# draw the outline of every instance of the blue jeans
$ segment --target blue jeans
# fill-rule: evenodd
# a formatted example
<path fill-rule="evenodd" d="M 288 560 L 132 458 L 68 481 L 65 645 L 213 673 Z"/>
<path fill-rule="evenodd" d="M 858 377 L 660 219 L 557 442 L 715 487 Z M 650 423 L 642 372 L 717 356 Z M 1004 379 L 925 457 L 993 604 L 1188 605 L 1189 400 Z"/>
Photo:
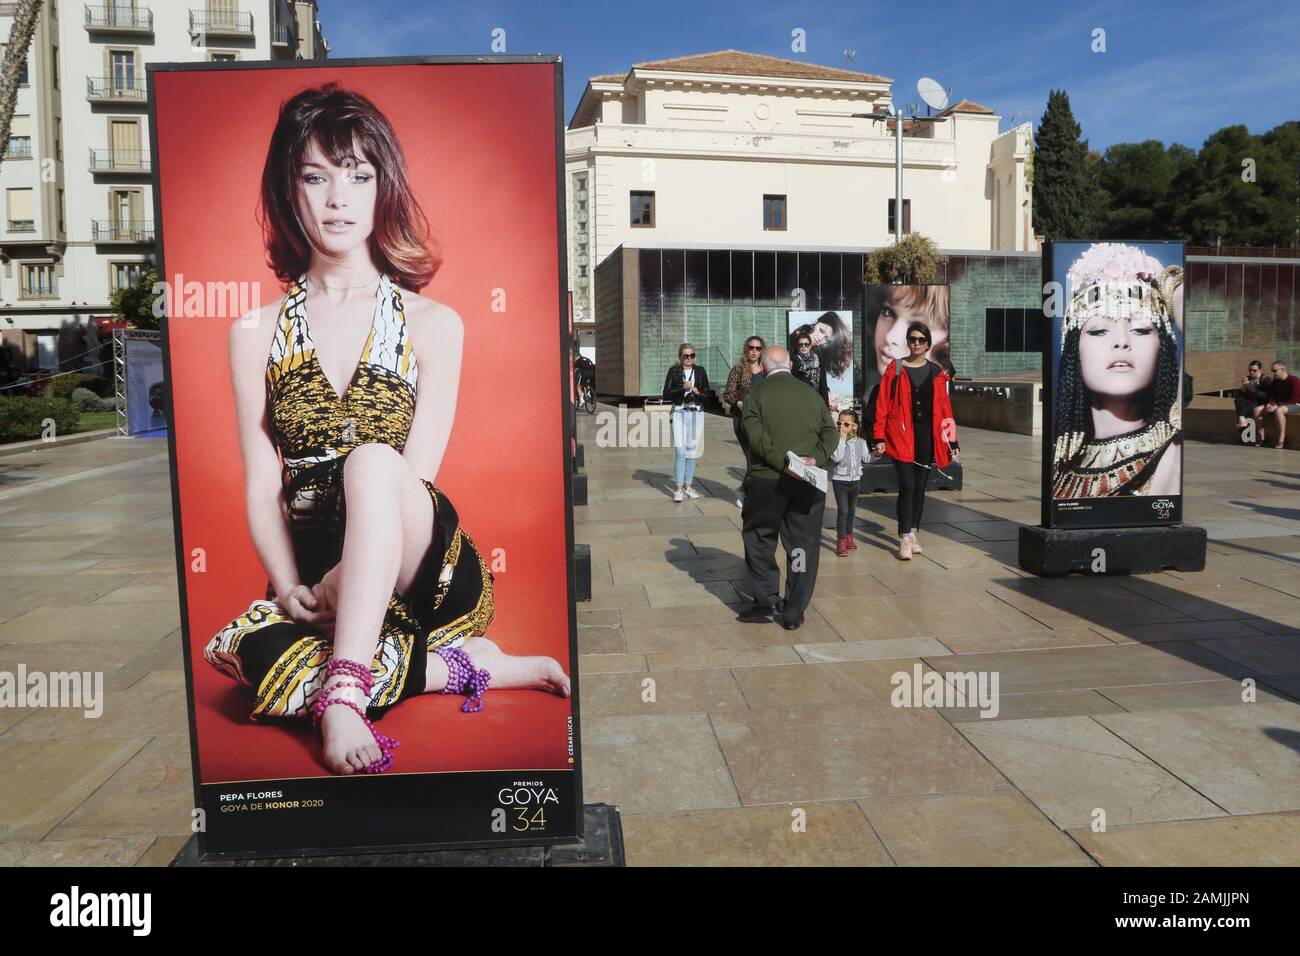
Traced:
<path fill-rule="evenodd" d="M 698 409 L 678 409 L 673 410 L 671 414 L 672 433 L 675 452 L 675 479 L 677 487 L 689 486 L 693 480 L 696 459 L 687 456 L 687 452 L 696 445 L 700 438 L 700 430 L 702 426 L 702 411 Z"/>

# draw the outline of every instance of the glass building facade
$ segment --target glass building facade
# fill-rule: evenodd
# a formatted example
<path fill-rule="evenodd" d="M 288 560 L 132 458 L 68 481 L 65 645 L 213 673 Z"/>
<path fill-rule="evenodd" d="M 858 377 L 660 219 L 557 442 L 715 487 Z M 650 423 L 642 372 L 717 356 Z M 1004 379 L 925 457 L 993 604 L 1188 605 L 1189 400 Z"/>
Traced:
<path fill-rule="evenodd" d="M 825 251 L 639 248 L 619 247 L 596 268 L 598 390 L 607 394 L 658 395 L 681 342 L 691 341 L 718 392 L 747 337 L 758 333 L 771 344 L 785 341 L 787 309 L 853 311 L 856 387 L 859 391 L 865 251 Z M 949 254 L 934 281 L 951 285 L 951 359 L 962 380 L 1038 371 L 1042 363 L 1035 321 L 1041 310 L 1041 267 L 1038 253 Z M 1188 352 L 1230 354 L 1251 349 L 1266 363 L 1277 357 L 1296 368 L 1300 309 L 1300 260 L 1189 257 L 1186 327 Z"/>

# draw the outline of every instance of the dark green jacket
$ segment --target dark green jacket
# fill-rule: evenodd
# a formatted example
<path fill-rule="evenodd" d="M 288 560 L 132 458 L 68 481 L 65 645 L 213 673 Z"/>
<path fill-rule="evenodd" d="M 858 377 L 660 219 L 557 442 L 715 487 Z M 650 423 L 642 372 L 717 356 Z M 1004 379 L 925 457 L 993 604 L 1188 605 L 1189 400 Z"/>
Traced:
<path fill-rule="evenodd" d="M 819 393 L 804 382 L 785 372 L 768 375 L 747 394 L 743 407 L 742 426 L 749 448 L 749 472 L 758 479 L 776 479 L 786 466 L 786 452 L 814 458 L 818 467 L 823 467 L 838 445 L 839 437 L 835 424 Z"/>

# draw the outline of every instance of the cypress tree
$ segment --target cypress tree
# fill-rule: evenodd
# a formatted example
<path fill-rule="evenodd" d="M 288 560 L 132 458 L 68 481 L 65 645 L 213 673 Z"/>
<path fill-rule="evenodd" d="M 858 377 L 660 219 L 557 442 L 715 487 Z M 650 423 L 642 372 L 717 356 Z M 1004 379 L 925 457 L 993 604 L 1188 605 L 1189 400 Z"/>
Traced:
<path fill-rule="evenodd" d="M 1088 150 L 1086 141 L 1080 139 L 1081 128 L 1073 116 L 1066 91 L 1053 90 L 1049 94 L 1048 102 L 1037 132 L 1034 164 L 1033 217 L 1036 232 L 1050 239 L 1087 238 L 1086 232 L 1092 224 L 1095 196 L 1086 165 Z"/>

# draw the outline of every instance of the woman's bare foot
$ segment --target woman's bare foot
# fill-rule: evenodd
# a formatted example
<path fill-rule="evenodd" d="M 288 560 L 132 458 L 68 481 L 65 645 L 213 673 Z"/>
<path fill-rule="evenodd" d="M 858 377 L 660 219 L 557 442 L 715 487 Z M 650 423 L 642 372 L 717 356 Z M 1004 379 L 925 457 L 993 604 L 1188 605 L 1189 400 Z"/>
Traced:
<path fill-rule="evenodd" d="M 491 640 L 481 637 L 474 637 L 466 640 L 462 646 L 475 668 L 488 670 L 491 675 L 491 689 L 535 689 L 566 697 L 570 696 L 570 678 L 554 658 L 543 656 L 518 656 L 506 654 Z M 440 655 L 430 653 L 427 670 L 426 692 L 441 691 L 447 684 L 447 670 Z"/>
<path fill-rule="evenodd" d="M 325 763 L 330 770 L 339 774 L 350 774 L 361 771 L 382 758 L 382 753 L 372 733 L 358 713 L 346 705 L 339 703 L 326 707 L 321 716 L 320 725 Z M 336 688 L 337 680 L 328 682 L 321 692 L 331 698 L 339 698 L 350 700 L 364 711 L 367 702 L 360 688 L 350 687 Z"/>

